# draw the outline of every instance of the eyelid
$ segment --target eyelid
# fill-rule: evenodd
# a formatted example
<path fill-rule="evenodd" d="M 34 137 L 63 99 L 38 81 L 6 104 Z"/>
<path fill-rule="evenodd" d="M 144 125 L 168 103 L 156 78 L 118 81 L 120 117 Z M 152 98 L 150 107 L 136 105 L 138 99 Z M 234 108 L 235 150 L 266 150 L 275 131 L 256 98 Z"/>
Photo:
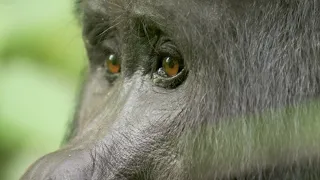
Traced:
<path fill-rule="evenodd" d="M 187 77 L 188 73 L 189 72 L 185 69 L 182 69 L 176 76 L 172 77 L 162 77 L 159 75 L 155 73 L 154 72 L 153 83 L 160 87 L 168 89 L 173 89 L 177 87 L 184 82 Z"/>
<path fill-rule="evenodd" d="M 168 41 L 163 43 L 157 48 L 157 53 L 163 56 L 170 56 L 176 58 L 181 59 L 181 55 L 178 51 L 176 47 L 172 42 Z"/>
<path fill-rule="evenodd" d="M 118 38 L 114 36 L 104 40 L 101 44 L 101 46 L 102 48 L 118 54 L 117 51 L 118 53 L 120 49 L 119 40 L 117 39 Z"/>

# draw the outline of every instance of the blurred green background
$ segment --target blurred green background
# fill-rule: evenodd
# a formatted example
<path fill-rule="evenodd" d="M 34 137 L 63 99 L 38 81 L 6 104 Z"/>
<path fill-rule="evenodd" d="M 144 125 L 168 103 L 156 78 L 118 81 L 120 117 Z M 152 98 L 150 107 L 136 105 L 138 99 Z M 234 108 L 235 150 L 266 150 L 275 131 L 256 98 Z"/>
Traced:
<path fill-rule="evenodd" d="M 73 109 L 75 105 L 76 94 L 81 80 L 80 72 L 86 64 L 85 52 L 81 38 L 81 31 L 76 18 L 73 13 L 73 0 L 0 0 L 0 180 L 14 180 L 19 178 L 29 165 L 41 156 L 58 148 L 62 140 L 68 122 L 72 117 Z"/>

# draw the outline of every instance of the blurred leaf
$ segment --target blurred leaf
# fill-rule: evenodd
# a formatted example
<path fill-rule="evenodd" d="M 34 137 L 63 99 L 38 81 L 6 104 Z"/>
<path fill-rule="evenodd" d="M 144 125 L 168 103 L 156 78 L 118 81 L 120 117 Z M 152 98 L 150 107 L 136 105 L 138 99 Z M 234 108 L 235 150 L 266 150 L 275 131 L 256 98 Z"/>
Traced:
<path fill-rule="evenodd" d="M 81 32 L 73 13 L 73 0 L 0 0 L 0 146 L 0 179 L 18 179 L 28 166 L 39 157 L 58 148 L 65 130 L 68 119 L 72 118 L 76 88 L 81 79 L 79 74 L 81 70 L 86 64 L 85 52 L 81 38 Z"/>
<path fill-rule="evenodd" d="M 0 133 L 0 142 L 2 146 L 0 150 L 5 150 L 9 153 L 1 152 L 0 159 L 4 157 L 10 157 L 11 152 L 22 153 L 31 151 L 27 149 L 33 149 L 32 153 L 35 158 L 43 155 L 58 148 L 63 137 L 66 128 L 67 122 L 72 116 L 72 110 L 75 105 L 74 96 L 76 89 L 77 80 L 62 77 L 58 75 L 50 68 L 36 64 L 33 65 L 22 60 L 14 60 L 10 65 L 0 68 Z M 25 166 L 29 164 L 36 159 L 31 159 Z"/>

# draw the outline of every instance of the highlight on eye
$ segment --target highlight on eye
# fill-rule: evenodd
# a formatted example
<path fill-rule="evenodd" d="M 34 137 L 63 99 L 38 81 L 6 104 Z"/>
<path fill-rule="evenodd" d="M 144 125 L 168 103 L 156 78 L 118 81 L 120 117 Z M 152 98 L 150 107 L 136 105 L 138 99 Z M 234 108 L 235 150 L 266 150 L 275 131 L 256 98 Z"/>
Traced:
<path fill-rule="evenodd" d="M 162 58 L 161 66 L 158 71 L 158 74 L 163 76 L 172 77 L 176 76 L 179 72 L 180 68 L 180 63 L 178 59 L 170 56 L 167 56 Z"/>
<path fill-rule="evenodd" d="M 114 74 L 120 73 L 121 67 L 121 62 L 117 55 L 115 54 L 109 54 L 104 63 L 104 67 L 106 68 L 109 73 Z"/>

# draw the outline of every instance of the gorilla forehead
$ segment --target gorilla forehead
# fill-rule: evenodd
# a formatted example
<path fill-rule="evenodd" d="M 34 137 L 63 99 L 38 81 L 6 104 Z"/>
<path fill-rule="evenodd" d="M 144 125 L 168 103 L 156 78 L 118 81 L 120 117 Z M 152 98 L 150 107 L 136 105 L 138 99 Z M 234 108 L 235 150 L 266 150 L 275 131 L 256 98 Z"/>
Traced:
<path fill-rule="evenodd" d="M 158 23 L 165 23 L 178 26 L 176 23 L 182 24 L 185 23 L 190 23 L 196 25 L 200 25 L 199 20 L 202 20 L 205 24 L 220 16 L 219 12 L 226 9 L 225 5 L 218 1 L 207 1 L 205 2 L 197 0 L 198 1 L 190 0 L 178 0 L 174 1 L 170 0 L 123 0 L 116 1 L 116 0 L 85 0 L 79 2 L 80 6 L 80 11 L 84 8 L 87 12 L 89 11 L 94 12 L 96 15 L 105 16 L 116 18 L 120 15 L 124 15 L 127 17 L 135 17 L 144 16 L 152 20 L 159 21 Z M 233 3 L 228 6 L 235 9 L 241 7 L 232 5 Z"/>

